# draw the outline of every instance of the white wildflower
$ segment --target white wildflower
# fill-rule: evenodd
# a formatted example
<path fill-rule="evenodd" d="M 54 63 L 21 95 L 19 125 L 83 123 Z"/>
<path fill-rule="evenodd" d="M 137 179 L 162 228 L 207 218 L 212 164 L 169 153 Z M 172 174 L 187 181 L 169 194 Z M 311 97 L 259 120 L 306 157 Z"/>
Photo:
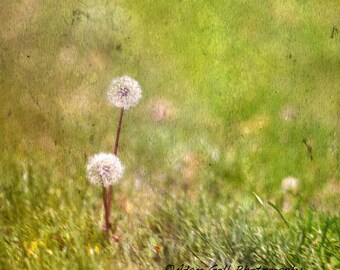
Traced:
<path fill-rule="evenodd" d="M 87 165 L 87 177 L 90 182 L 97 185 L 101 185 L 105 187 L 115 184 L 122 176 L 124 172 L 124 167 L 118 157 L 112 154 L 101 153 L 95 155 L 91 157 Z"/>
<path fill-rule="evenodd" d="M 139 83 L 135 80 L 127 76 L 122 77 L 118 78 L 112 80 L 108 89 L 108 93 L 107 94 L 109 102 L 114 106 L 121 108 L 128 109 L 137 105 L 139 101 L 142 96 L 142 91 Z"/>
<path fill-rule="evenodd" d="M 293 177 L 290 176 L 283 179 L 282 182 L 281 188 L 283 192 L 296 191 L 297 191 L 299 182 L 299 180 Z"/>

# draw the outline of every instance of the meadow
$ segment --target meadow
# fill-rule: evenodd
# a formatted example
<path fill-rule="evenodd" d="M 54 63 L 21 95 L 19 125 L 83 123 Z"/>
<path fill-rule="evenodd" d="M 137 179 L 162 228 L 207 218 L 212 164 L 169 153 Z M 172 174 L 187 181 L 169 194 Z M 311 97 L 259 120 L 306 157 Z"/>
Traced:
<path fill-rule="evenodd" d="M 185 269 L 216 269 L 228 264 L 240 270 L 240 266 L 285 269 L 340 269 L 340 222 L 339 218 L 340 170 L 339 138 L 340 128 L 340 6 L 338 0 L 315 1 L 177 0 L 169 1 L 95 0 L 83 1 L 1 0 L 0 5 L 0 249 L 0 269 L 173 269 L 166 266 Z M 103 210 L 101 190 L 87 182 L 85 167 L 89 157 L 98 152 L 113 152 L 119 110 L 108 105 L 106 92 L 111 79 L 127 74 L 137 80 L 143 89 L 142 101 L 124 116 L 118 155 L 126 167 L 123 179 L 113 190 L 112 220 L 115 228 L 111 243 L 107 242 L 102 232 Z M 282 185 L 286 177 L 297 179 L 297 186 L 288 190 Z"/>

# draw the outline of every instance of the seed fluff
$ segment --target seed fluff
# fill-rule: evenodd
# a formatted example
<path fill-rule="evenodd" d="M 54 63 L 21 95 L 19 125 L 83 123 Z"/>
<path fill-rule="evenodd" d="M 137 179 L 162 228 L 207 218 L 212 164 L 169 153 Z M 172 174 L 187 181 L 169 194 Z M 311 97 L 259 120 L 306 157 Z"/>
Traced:
<path fill-rule="evenodd" d="M 90 158 L 86 168 L 87 170 L 87 177 L 90 183 L 107 187 L 114 184 L 118 182 L 123 175 L 124 171 L 124 167 L 118 157 L 112 154 L 100 153 L 95 155 Z"/>
<path fill-rule="evenodd" d="M 109 86 L 107 94 L 109 102 L 114 106 L 121 108 L 128 109 L 137 105 L 139 101 L 142 96 L 142 91 L 139 83 L 135 80 L 127 76 L 121 76 L 123 77 L 116 78 L 112 80 Z"/>

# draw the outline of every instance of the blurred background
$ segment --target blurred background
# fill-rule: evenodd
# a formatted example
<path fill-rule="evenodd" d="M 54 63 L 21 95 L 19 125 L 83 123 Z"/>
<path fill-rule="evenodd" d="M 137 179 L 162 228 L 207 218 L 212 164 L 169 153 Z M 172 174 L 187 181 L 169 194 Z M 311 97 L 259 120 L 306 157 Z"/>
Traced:
<path fill-rule="evenodd" d="M 339 213 L 340 50 L 340 6 L 338 1 L 235 1 L 231 0 L 121 1 L 82 1 L 2 0 L 0 4 L 0 86 L 1 96 L 0 119 L 0 219 L 1 240 L 0 263 L 5 269 L 46 267 L 56 269 L 103 267 L 113 258 L 130 266 L 160 263 L 154 257 L 160 256 L 162 262 L 172 254 L 181 258 L 185 251 L 173 251 L 173 246 L 164 244 L 164 232 L 157 227 L 165 217 L 173 199 L 183 202 L 187 215 L 197 217 L 204 214 L 196 214 L 197 202 L 203 200 L 207 209 L 249 209 L 258 205 L 254 193 L 264 200 L 269 200 L 288 217 L 307 212 L 306 208 L 332 217 Z M 112 152 L 118 118 L 118 109 L 109 106 L 105 95 L 111 79 L 127 74 L 139 82 L 143 90 L 143 98 L 138 106 L 127 111 L 124 118 L 118 155 L 126 167 L 124 179 L 114 190 L 114 218 L 118 224 L 117 237 L 125 240 L 123 248 L 111 247 L 105 250 L 98 227 L 102 210 L 101 190 L 90 185 L 86 179 L 85 166 L 90 156 L 99 152 Z M 282 180 L 292 176 L 297 182 L 288 196 Z M 146 223 L 153 236 L 149 238 L 138 231 Z M 95 260 L 90 255 L 98 253 L 107 254 L 100 260 Z M 132 223 L 128 236 L 125 225 Z M 170 226 L 171 235 L 178 230 Z M 139 252 L 134 253 L 134 244 Z"/>

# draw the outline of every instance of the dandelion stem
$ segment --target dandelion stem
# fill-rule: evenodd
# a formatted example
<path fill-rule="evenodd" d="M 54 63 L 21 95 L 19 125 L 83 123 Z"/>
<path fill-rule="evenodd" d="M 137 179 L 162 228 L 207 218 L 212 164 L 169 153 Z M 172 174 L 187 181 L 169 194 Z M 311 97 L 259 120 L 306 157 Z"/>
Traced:
<path fill-rule="evenodd" d="M 116 136 L 115 144 L 114 149 L 114 153 L 117 157 L 118 150 L 118 147 L 120 135 L 122 125 L 122 121 L 124 112 L 124 108 L 121 108 L 120 113 L 118 125 Z M 109 215 L 110 215 L 111 208 L 112 192 L 112 186 L 110 186 L 109 189 L 107 199 L 108 216 Z"/>
<path fill-rule="evenodd" d="M 122 123 L 123 114 L 124 112 L 124 108 L 121 108 L 120 113 L 119 121 L 118 126 L 116 137 L 115 145 L 114 150 L 114 154 L 117 155 L 118 151 L 118 146 L 120 134 Z"/>
<path fill-rule="evenodd" d="M 109 236 L 109 231 L 111 227 L 109 214 L 107 200 L 107 188 L 103 186 L 103 198 L 105 214 L 105 229 L 107 236 L 108 238 Z"/>

